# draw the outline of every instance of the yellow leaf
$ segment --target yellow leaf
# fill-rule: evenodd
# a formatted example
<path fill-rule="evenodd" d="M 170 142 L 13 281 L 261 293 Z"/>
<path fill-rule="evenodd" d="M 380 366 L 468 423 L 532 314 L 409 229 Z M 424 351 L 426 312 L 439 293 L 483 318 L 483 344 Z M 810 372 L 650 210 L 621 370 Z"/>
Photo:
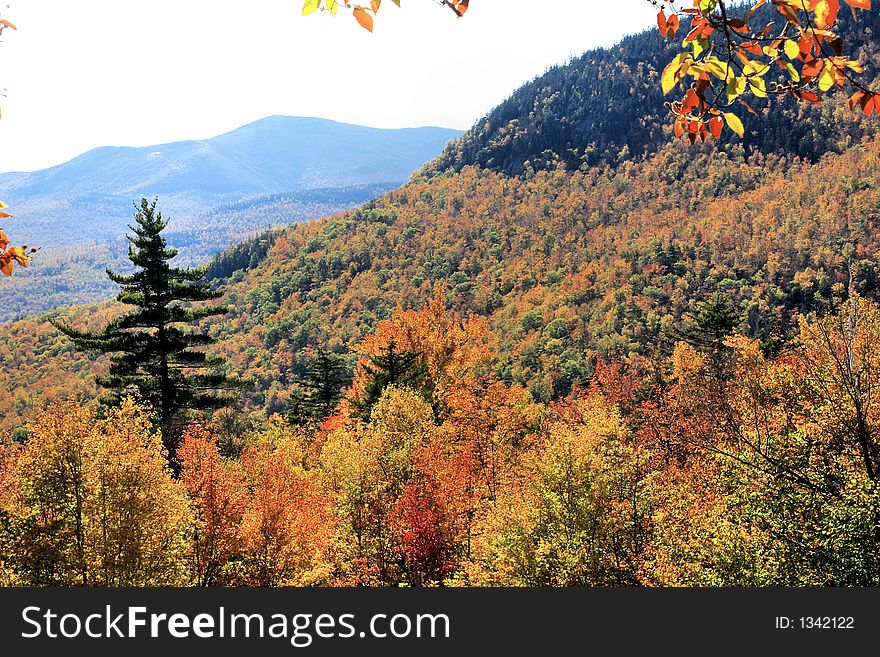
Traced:
<path fill-rule="evenodd" d="M 826 92 L 833 87 L 835 83 L 835 79 L 833 74 L 828 67 L 825 67 L 819 77 L 819 91 Z"/>
<path fill-rule="evenodd" d="M 307 16 L 314 12 L 318 9 L 320 4 L 320 0 L 306 0 L 303 6 L 302 15 Z"/>
<path fill-rule="evenodd" d="M 741 138 L 744 136 L 744 126 L 741 120 L 734 114 L 729 112 L 724 114 L 724 118 L 729 128 Z"/>
<path fill-rule="evenodd" d="M 669 93 L 681 77 L 680 74 L 683 64 L 689 56 L 687 53 L 680 53 L 665 68 L 661 76 L 661 84 L 664 95 Z"/>
<path fill-rule="evenodd" d="M 726 88 L 727 102 L 731 103 L 742 94 L 745 92 L 747 82 L 745 77 L 733 77 L 728 83 Z"/>
<path fill-rule="evenodd" d="M 750 91 L 758 98 L 767 98 L 766 84 L 763 78 L 759 77 L 749 77 L 747 79 Z"/>

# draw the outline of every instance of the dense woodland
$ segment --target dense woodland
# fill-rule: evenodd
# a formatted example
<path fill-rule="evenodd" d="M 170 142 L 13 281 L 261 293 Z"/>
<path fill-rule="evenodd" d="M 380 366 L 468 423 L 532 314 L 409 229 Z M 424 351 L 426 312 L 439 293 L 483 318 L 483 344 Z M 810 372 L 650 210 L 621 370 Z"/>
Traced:
<path fill-rule="evenodd" d="M 49 321 L 94 331 L 123 312 L 116 302 L 71 308 L 0 326 L 1 372 L 7 384 L 0 392 L 0 581 L 12 585 L 83 585 L 731 586 L 880 585 L 880 459 L 878 247 L 880 148 L 875 117 L 852 119 L 841 95 L 813 108 L 769 113 L 751 123 L 745 140 L 692 146 L 672 141 L 653 88 L 666 49 L 655 39 L 638 35 L 613 50 L 593 52 L 525 86 L 407 184 L 353 210 L 255 237 L 225 251 L 207 267 L 207 278 L 230 312 L 202 319 L 197 328 L 217 340 L 208 351 L 225 363 L 217 375 L 236 374 L 249 383 L 230 408 L 191 415 L 171 455 L 153 409 L 133 395 L 112 406 L 100 405 L 94 375 L 107 374 L 107 358 L 82 355 Z M 869 54 L 878 16 L 873 11 L 846 34 Z"/>
<path fill-rule="evenodd" d="M 359 361 L 350 391 L 328 418 L 292 423 L 277 415 L 261 428 L 239 432 L 220 420 L 189 425 L 177 453 L 181 476 L 173 478 L 147 410 L 128 400 L 111 412 L 69 401 L 54 404 L 29 426 L 26 443 L 6 440 L 0 453 L 0 576 L 6 584 L 63 585 L 525 585 L 877 585 L 880 581 L 876 432 L 880 308 L 854 295 L 838 312 L 821 319 L 804 319 L 785 349 L 768 358 L 758 341 L 728 331 L 734 314 L 721 297 L 705 303 L 670 356 L 598 362 L 592 384 L 551 403 L 540 403 L 523 386 L 505 384 L 495 375 L 492 355 L 499 341 L 484 318 L 451 313 L 439 292 L 422 310 L 398 310 L 358 345 Z M 418 354 L 389 378 L 388 353 Z"/>

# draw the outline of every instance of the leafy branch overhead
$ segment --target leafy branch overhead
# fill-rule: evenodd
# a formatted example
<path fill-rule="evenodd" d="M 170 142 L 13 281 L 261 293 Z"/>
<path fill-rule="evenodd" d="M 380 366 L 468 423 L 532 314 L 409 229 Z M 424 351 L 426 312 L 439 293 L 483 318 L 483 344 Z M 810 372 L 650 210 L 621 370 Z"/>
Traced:
<path fill-rule="evenodd" d="M 352 11 L 353 16 L 364 29 L 373 32 L 374 18 L 378 13 L 383 0 L 370 0 L 369 6 L 355 4 L 347 0 L 305 0 L 302 13 L 307 16 L 319 10 L 326 11 L 335 16 L 341 7 Z M 447 6 L 459 17 L 463 16 L 468 8 L 469 0 L 438 0 L 438 4 Z M 390 0 L 400 9 L 401 0 Z"/>
<path fill-rule="evenodd" d="M 671 40 L 678 36 L 685 21 L 691 22 L 682 42 L 683 50 L 666 67 L 661 76 L 662 93 L 669 94 L 680 85 L 684 90 L 680 99 L 666 104 L 673 116 L 675 136 L 688 138 L 691 142 L 705 141 L 708 135 L 719 138 L 725 124 L 742 138 L 745 129 L 742 120 L 732 110 L 738 107 L 755 114 L 750 102 L 774 96 L 788 97 L 800 102 L 821 104 L 821 95 L 848 84 L 854 91 L 849 104 L 867 114 L 880 110 L 880 95 L 864 86 L 856 77 L 864 71 L 861 63 L 845 54 L 845 45 L 836 30 L 841 0 L 761 0 L 737 5 L 721 0 L 693 0 L 693 7 L 678 9 L 673 2 L 664 3 L 648 0 L 661 9 L 657 16 L 660 35 Z M 871 9 L 870 0 L 843 0 L 853 12 Z M 761 8 L 765 5 L 775 7 L 781 19 Z"/>
<path fill-rule="evenodd" d="M 692 7 L 678 8 L 675 1 L 647 0 L 660 10 L 657 17 L 659 33 L 666 39 L 674 40 L 688 28 L 681 45 L 682 51 L 668 63 L 661 75 L 661 87 L 665 96 L 680 87 L 684 91 L 679 99 L 668 103 L 676 137 L 704 141 L 710 136 L 719 138 L 725 126 L 741 137 L 745 135 L 745 125 L 735 109 L 757 114 L 751 103 L 774 96 L 789 97 L 799 102 L 820 104 L 822 94 L 847 86 L 853 90 L 848 106 L 865 114 L 880 113 L 880 95 L 858 80 L 864 65 L 845 54 L 845 44 L 836 29 L 842 0 L 755 0 L 739 3 L 728 0 L 692 0 Z M 306 0 L 302 15 L 309 15 L 320 9 L 335 15 L 341 6 L 351 10 L 359 24 L 371 32 L 382 0 L 371 0 L 369 7 L 338 0 Z M 438 3 L 449 7 L 460 17 L 468 10 L 469 0 L 444 0 Z M 871 0 L 843 0 L 856 17 L 856 10 L 871 10 Z M 399 7 L 399 0 L 391 0 Z"/>

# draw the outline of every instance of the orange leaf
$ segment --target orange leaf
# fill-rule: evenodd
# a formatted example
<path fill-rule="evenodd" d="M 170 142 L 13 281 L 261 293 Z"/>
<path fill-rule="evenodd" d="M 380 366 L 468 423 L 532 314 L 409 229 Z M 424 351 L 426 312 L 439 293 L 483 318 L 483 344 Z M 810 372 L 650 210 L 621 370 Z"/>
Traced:
<path fill-rule="evenodd" d="M 3 256 L 8 257 L 17 262 L 22 266 L 26 266 L 31 261 L 31 257 L 25 252 L 24 247 L 11 247 Z"/>
<path fill-rule="evenodd" d="M 851 110 L 854 110 L 856 106 L 866 94 L 862 91 L 858 91 L 852 95 L 852 96 L 849 100 L 848 104 Z"/>
<path fill-rule="evenodd" d="M 354 17 L 363 28 L 370 32 L 373 32 L 373 17 L 361 7 L 356 7 L 353 12 Z"/>
<path fill-rule="evenodd" d="M 8 218 L 12 217 L 12 215 L 8 213 L 0 211 L 0 218 Z"/>
<path fill-rule="evenodd" d="M 0 254 L 0 273 L 1 273 L 7 276 L 11 276 L 14 267 L 14 263 L 12 259 L 5 254 Z"/>
<path fill-rule="evenodd" d="M 837 19 L 839 8 L 839 0 L 821 0 L 816 4 L 815 15 L 816 25 L 821 29 L 825 29 L 834 25 Z"/>
<path fill-rule="evenodd" d="M 684 134 L 685 128 L 687 121 L 686 117 L 682 115 L 677 118 L 674 124 L 674 130 L 676 138 L 680 138 Z"/>
<path fill-rule="evenodd" d="M 657 16 L 657 20 L 658 28 L 662 36 L 665 38 L 667 37 L 668 25 L 666 17 L 664 12 L 660 11 Z"/>
<path fill-rule="evenodd" d="M 378 12 L 381 2 L 381 0 L 371 0 L 371 7 L 373 11 L 374 14 Z"/>
<path fill-rule="evenodd" d="M 681 112 L 685 114 L 689 113 L 701 104 L 696 92 L 692 89 L 688 89 L 682 102 Z"/>
<path fill-rule="evenodd" d="M 710 120 L 709 124 L 709 128 L 713 137 L 717 140 L 720 137 L 724 122 L 724 120 L 720 117 L 715 117 Z"/>
<path fill-rule="evenodd" d="M 679 28 L 680 24 L 680 20 L 677 15 L 673 14 L 667 22 L 668 36 L 671 40 L 674 38 Z"/>

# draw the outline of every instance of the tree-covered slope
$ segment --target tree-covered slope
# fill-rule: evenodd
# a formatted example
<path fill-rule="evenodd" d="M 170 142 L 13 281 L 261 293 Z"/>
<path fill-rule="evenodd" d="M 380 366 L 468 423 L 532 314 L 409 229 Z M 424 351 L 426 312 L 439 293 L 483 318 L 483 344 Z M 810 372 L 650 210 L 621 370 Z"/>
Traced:
<path fill-rule="evenodd" d="M 407 185 L 358 210 L 319 223 L 288 230 L 277 239 L 264 262 L 228 289 L 233 314 L 216 324 L 224 350 L 236 367 L 260 382 L 257 404 L 278 412 L 302 369 L 302 348 L 323 344 L 339 349 L 358 341 L 399 304 L 414 306 L 424 301 L 437 283 L 446 286 L 449 302 L 461 311 L 487 316 L 502 339 L 497 352 L 498 369 L 505 380 L 527 385 L 539 400 L 566 394 L 572 386 L 589 384 L 595 354 L 608 357 L 668 349 L 672 333 L 698 302 L 717 289 L 727 294 L 741 313 L 742 330 L 771 344 L 790 327 L 796 313 L 825 308 L 844 292 L 850 263 L 862 294 L 874 295 L 877 278 L 877 223 L 880 218 L 880 143 L 873 141 L 811 164 L 778 157 L 697 150 L 670 144 L 645 161 L 572 173 L 559 170 L 538 173 L 528 181 L 474 168 Z"/>
<path fill-rule="evenodd" d="M 636 352 L 648 355 L 670 349 L 674 333 L 707 295 L 721 290 L 740 313 L 740 330 L 773 346 L 803 310 L 824 310 L 843 295 L 851 269 L 864 296 L 876 295 L 878 231 L 880 220 L 880 142 L 871 139 L 840 154 L 830 154 L 811 164 L 786 158 L 669 144 L 643 162 L 590 168 L 572 173 L 560 169 L 538 173 L 526 180 L 474 168 L 412 182 L 356 210 L 320 221 L 296 226 L 230 251 L 216 271 L 227 285 L 226 300 L 232 311 L 210 325 L 232 369 L 255 380 L 255 387 L 246 397 L 251 409 L 283 413 L 305 367 L 310 347 L 323 346 L 344 353 L 400 305 L 421 306 L 437 284 L 445 286 L 449 303 L 461 311 L 486 316 L 501 339 L 495 350 L 497 371 L 504 380 L 528 386 L 537 399 L 549 399 L 590 383 L 595 357 L 623 357 Z M 88 367 L 41 318 L 9 324 L 0 331 L 0 347 L 10 356 L 0 366 L 8 387 L 0 396 L 4 425 L 16 424 L 49 397 L 90 386 L 81 380 Z M 92 316 L 94 311 L 73 310 L 79 316 Z"/>

